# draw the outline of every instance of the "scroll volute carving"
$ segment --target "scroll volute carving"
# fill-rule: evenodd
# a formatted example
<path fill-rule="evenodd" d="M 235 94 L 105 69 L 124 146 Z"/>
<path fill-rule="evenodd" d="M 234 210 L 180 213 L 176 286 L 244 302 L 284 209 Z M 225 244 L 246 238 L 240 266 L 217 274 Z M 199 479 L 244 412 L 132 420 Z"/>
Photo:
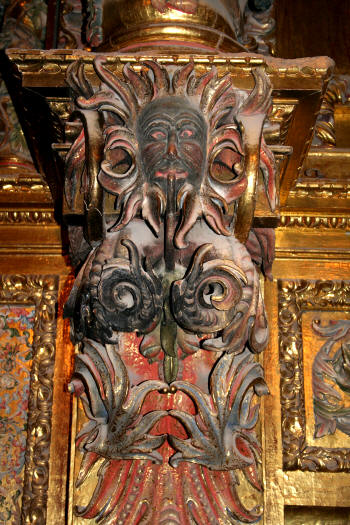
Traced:
<path fill-rule="evenodd" d="M 94 70 L 101 84 L 94 88 L 85 76 L 83 62 L 72 63 L 66 78 L 75 95 L 76 114 L 84 124 L 67 156 L 66 201 L 73 204 L 76 193 L 83 192 L 86 207 L 84 237 L 80 227 L 70 228 L 76 259 L 84 260 L 65 310 L 72 323 L 72 339 L 80 345 L 70 390 L 80 397 L 88 420 L 76 438 L 83 457 L 77 484 L 81 485 L 98 458 L 106 458 L 90 505 L 76 510 L 80 517 L 112 520 L 124 515 L 123 498 L 116 497 L 106 506 L 113 482 L 118 493 L 118 477 L 113 472 L 124 472 L 127 459 L 143 465 L 141 489 L 130 501 L 135 512 L 128 517 L 130 523 L 136 522 L 137 510 L 142 507 L 147 524 L 158 522 L 151 505 L 154 486 L 149 479 L 159 479 L 168 460 L 174 471 L 173 482 L 177 499 L 186 498 L 177 510 L 180 524 L 191 519 L 207 522 L 210 487 L 206 484 L 197 503 L 189 497 L 194 469 L 198 469 L 215 484 L 228 484 L 230 488 L 216 507 L 217 520 L 240 519 L 250 523 L 258 520 L 258 509 L 245 509 L 238 499 L 235 471 L 240 470 L 255 489 L 261 490 L 258 472 L 260 449 L 254 429 L 259 415 L 255 397 L 267 393 L 262 369 L 252 355 L 265 349 L 268 331 L 256 262 L 271 266 L 272 238 L 268 231 L 253 232 L 248 239 L 252 223 L 257 175 L 261 168 L 271 209 L 276 204 L 274 157 L 262 139 L 262 126 L 271 104 L 269 79 L 261 68 L 251 71 L 256 85 L 250 93 L 234 88 L 230 74 L 220 77 L 215 67 L 198 76 L 192 62 L 174 69 L 146 59 L 139 72 L 126 64 L 122 78 L 110 70 L 102 57 L 94 58 Z M 115 215 L 105 213 L 103 194 L 116 196 Z M 135 341 L 137 352 L 130 352 L 130 340 Z M 161 482 L 156 490 L 165 492 Z"/>

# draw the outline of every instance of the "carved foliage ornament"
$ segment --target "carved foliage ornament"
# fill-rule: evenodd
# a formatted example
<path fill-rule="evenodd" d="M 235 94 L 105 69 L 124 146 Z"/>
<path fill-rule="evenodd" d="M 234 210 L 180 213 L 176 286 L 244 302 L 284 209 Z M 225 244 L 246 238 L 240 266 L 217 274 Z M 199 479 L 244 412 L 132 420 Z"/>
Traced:
<path fill-rule="evenodd" d="M 119 481 L 133 471 L 141 483 L 136 496 L 126 492 L 131 507 L 130 524 L 142 513 L 148 523 L 158 522 L 151 505 L 153 485 L 145 479 L 158 479 L 160 494 L 166 490 L 160 481 L 167 461 L 180 475 L 170 475 L 176 497 L 186 501 L 178 505 L 179 521 L 210 522 L 210 486 L 201 485 L 201 495 L 195 503 L 188 495 L 195 486 L 180 482 L 192 462 L 205 478 L 215 471 L 214 486 L 229 483 L 231 489 L 214 506 L 218 521 L 233 519 L 254 522 L 259 518 L 259 509 L 245 510 L 234 487 L 238 480 L 233 472 L 239 469 L 253 487 L 260 490 L 257 465 L 260 460 L 260 447 L 254 431 L 258 416 L 256 397 L 267 393 L 262 369 L 252 355 L 265 349 L 268 331 L 257 271 L 248 250 L 257 262 L 270 266 L 273 245 L 270 233 L 256 230 L 245 247 L 235 236 L 235 228 L 246 243 L 250 225 L 250 202 L 246 214 L 238 202 L 251 181 L 255 184 L 259 165 L 263 174 L 268 199 L 273 210 L 276 199 L 273 156 L 261 137 L 263 123 L 271 104 L 269 80 L 262 70 L 252 70 L 256 85 L 250 94 L 233 88 L 231 76 L 219 77 L 215 67 L 197 77 L 192 62 L 176 69 L 146 60 L 139 73 L 126 64 L 122 79 L 110 71 L 101 57 L 94 58 L 94 68 L 101 84 L 94 88 L 86 77 L 82 62 L 73 63 L 66 78 L 75 95 L 75 117 L 83 123 L 66 159 L 66 200 L 73 211 L 78 193 L 83 192 L 86 214 L 84 248 L 91 246 L 64 310 L 72 323 L 72 339 L 80 345 L 70 390 L 80 397 L 88 420 L 76 438 L 83 457 L 77 484 L 81 486 L 96 461 L 105 457 L 91 503 L 75 510 L 82 518 L 97 518 L 106 524 L 126 514 Z M 116 215 L 104 214 L 104 195 L 116 195 Z M 131 356 L 130 341 L 136 341 L 137 355 Z M 258 238 L 263 248 L 257 254 Z"/>
<path fill-rule="evenodd" d="M 0 279 L 0 303 L 23 305 L 35 305 L 35 315 L 33 345 L 33 357 L 28 404 L 28 434 L 25 455 L 25 466 L 21 518 L 21 523 L 28 524 L 36 523 L 42 525 L 46 524 L 46 516 L 47 496 L 49 477 L 49 464 L 51 433 L 51 423 L 53 388 L 53 379 L 55 352 L 56 324 L 56 306 L 58 291 L 58 280 L 56 276 L 20 275 L 3 275 Z"/>
<path fill-rule="evenodd" d="M 337 429 L 350 436 L 350 409 L 345 405 L 350 391 L 350 368 L 349 364 L 350 356 L 350 320 L 331 321 L 327 326 L 322 326 L 317 318 L 313 320 L 313 330 L 319 336 L 327 339 L 317 353 L 312 366 L 312 383 L 315 425 L 315 432 L 314 437 L 319 438 L 329 434 L 334 434 Z"/>
<path fill-rule="evenodd" d="M 330 448 L 319 446 L 309 446 L 306 441 L 306 428 L 303 368 L 302 315 L 303 311 L 316 311 L 333 309 L 340 310 L 348 310 L 350 302 L 350 292 L 349 281 L 315 281 L 298 280 L 294 281 L 279 281 L 279 335 L 281 374 L 282 434 L 283 446 L 283 455 L 284 469 L 289 470 L 298 469 L 316 471 L 350 471 L 350 448 Z M 313 382 L 316 422 L 317 427 L 316 432 L 326 430 L 322 425 L 328 423 L 317 418 L 319 414 L 328 417 L 324 410 L 327 406 L 322 389 L 327 388 L 319 379 L 322 358 L 326 348 L 333 345 L 334 341 L 330 340 L 317 355 L 313 367 Z M 341 331 L 345 331 L 348 326 L 346 321 L 341 321 L 328 329 L 340 335 Z M 328 331 L 316 325 L 313 326 L 319 334 L 326 336 Z M 339 353 L 336 366 L 340 368 L 347 357 L 347 353 L 343 359 Z M 347 373 L 345 368 L 339 371 L 339 380 L 342 381 L 341 375 Z M 322 406 L 318 405 L 321 397 L 323 401 Z M 331 368 L 331 363 L 327 363 L 327 367 Z M 337 375 L 334 370 L 333 376 Z"/>
<path fill-rule="evenodd" d="M 84 164 L 86 130 L 92 128 L 102 124 L 104 134 L 103 157 L 98 176 L 99 183 L 108 192 L 118 196 L 117 206 L 122 212 L 113 230 L 126 226 L 139 210 L 157 235 L 160 227 L 160 217 L 164 216 L 167 188 L 167 170 L 174 169 L 174 195 L 178 210 L 182 212 L 182 220 L 174 239 L 176 248 L 184 248 L 184 237 L 201 215 L 217 234 L 231 235 L 228 220 L 224 215 L 228 206 L 242 195 L 247 185 L 247 171 L 252 155 L 248 149 L 260 146 L 260 164 L 271 209 L 276 205 L 273 156 L 261 137 L 262 122 L 271 106 L 270 87 L 267 77 L 258 69 L 252 71 L 257 83 L 251 95 L 233 88 L 230 75 L 219 78 L 215 66 L 199 79 L 193 73 L 193 62 L 177 69 L 171 78 L 166 68 L 152 61 L 145 61 L 145 67 L 139 75 L 128 64 L 123 68 L 124 81 L 105 68 L 103 58 L 97 57 L 94 62 L 95 72 L 101 80 L 100 88 L 96 92 L 86 78 L 82 84 L 79 80 L 83 75 L 83 63 L 73 63 L 68 72 L 67 81 L 76 94 L 76 104 L 85 126 L 73 145 L 67 159 L 66 196 L 71 208 L 80 188 L 86 192 L 93 181 L 88 181 L 86 171 L 89 161 Z M 165 147 L 172 132 L 178 144 L 176 154 L 170 154 L 170 162 Z M 104 117 L 103 125 L 95 115 L 97 112 Z M 153 71 L 153 82 L 146 70 Z M 191 129 L 187 129 L 185 124 L 191 121 Z M 158 125 L 161 129 L 156 133 Z"/>

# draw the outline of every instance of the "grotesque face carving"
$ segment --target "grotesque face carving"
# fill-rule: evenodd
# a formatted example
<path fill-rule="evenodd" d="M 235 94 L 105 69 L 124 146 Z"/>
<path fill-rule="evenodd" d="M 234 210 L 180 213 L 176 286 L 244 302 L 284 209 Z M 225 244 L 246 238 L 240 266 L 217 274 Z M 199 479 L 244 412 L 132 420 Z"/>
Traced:
<path fill-rule="evenodd" d="M 101 88 L 95 92 L 91 88 L 78 98 L 80 109 L 98 109 L 108 114 L 104 129 L 104 157 L 98 177 L 98 182 L 106 192 L 117 196 L 116 208 L 120 211 L 117 221 L 110 231 L 115 231 L 124 227 L 139 213 L 157 236 L 160 230 L 162 218 L 170 201 L 180 216 L 174 236 L 174 244 L 179 249 L 186 247 L 186 236 L 198 219 L 203 218 L 216 233 L 230 236 L 232 232 L 229 205 L 241 197 L 247 186 L 247 169 L 251 164 L 252 151 L 258 152 L 259 140 L 252 143 L 252 136 L 260 136 L 260 129 L 252 135 L 251 130 L 263 122 L 271 100 L 269 82 L 262 70 L 254 70 L 255 86 L 250 95 L 234 88 L 230 74 L 220 77 L 214 66 L 201 76 L 195 75 L 194 64 L 190 62 L 170 73 L 162 64 L 147 60 L 139 73 L 128 65 L 123 68 L 124 81 L 105 67 L 103 57 L 95 57 L 94 69 L 101 81 Z M 260 166 L 262 170 L 268 199 L 273 210 L 275 205 L 274 162 L 273 156 L 262 139 L 260 146 Z M 67 173 L 75 173 L 75 162 L 85 156 L 85 142 L 83 134 L 78 137 L 69 157 Z M 80 65 L 71 71 L 71 84 L 75 90 Z M 243 120 L 250 125 L 244 127 L 246 138 L 245 145 L 238 122 Z"/>
<path fill-rule="evenodd" d="M 206 160 L 207 126 L 203 117 L 199 111 L 193 108 L 185 98 L 175 97 L 165 97 L 151 102 L 140 115 L 137 126 L 137 135 L 140 147 L 140 158 L 145 176 L 148 181 L 156 182 L 162 187 L 169 175 L 173 175 L 177 181 L 186 180 L 195 186 L 199 185 L 202 179 Z"/>

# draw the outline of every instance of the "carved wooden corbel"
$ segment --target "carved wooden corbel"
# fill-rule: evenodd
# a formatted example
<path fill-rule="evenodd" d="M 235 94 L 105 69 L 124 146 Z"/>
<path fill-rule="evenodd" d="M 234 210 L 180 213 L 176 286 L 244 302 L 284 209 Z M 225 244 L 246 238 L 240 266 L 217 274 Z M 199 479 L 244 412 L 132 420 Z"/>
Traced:
<path fill-rule="evenodd" d="M 93 66 L 101 84 L 92 86 L 80 61 L 71 64 L 66 78 L 74 93 L 75 111 L 84 124 L 67 156 L 66 199 L 73 204 L 76 193 L 82 190 L 87 210 L 84 243 L 91 246 L 64 310 L 72 322 L 72 338 L 79 346 L 70 388 L 82 401 L 87 421 L 76 438 L 83 457 L 77 485 L 82 485 L 93 465 L 103 457 L 103 467 L 89 505 L 75 509 L 78 516 L 116 523 L 125 512 L 124 495 L 129 502 L 128 523 L 137 523 L 142 515 L 147 523 L 160 523 L 157 513 L 168 514 L 163 502 L 155 511 L 152 507 L 153 491 L 165 491 L 161 481 L 156 489 L 151 480 L 161 479 L 167 467 L 174 489 L 178 522 L 214 523 L 235 520 L 254 523 L 259 517 L 260 510 L 244 508 L 235 489 L 240 471 L 257 491 L 262 489 L 258 471 L 260 448 L 255 430 L 259 409 L 255 399 L 268 392 L 261 366 L 254 359 L 254 353 L 263 351 L 269 337 L 257 268 L 244 244 L 252 227 L 258 170 L 262 169 L 268 201 L 273 210 L 276 202 L 274 157 L 262 138 L 262 125 L 271 105 L 271 89 L 267 75 L 259 68 L 253 70 L 255 86 L 251 93 L 234 88 L 230 74 L 221 77 L 214 66 L 205 73 L 197 74 L 191 61 L 181 67 L 168 67 L 147 60 L 138 71 L 126 64 L 121 78 L 111 71 L 102 57 L 96 57 Z M 269 236 L 257 231 L 247 244 L 256 262 L 271 258 Z M 121 479 L 132 475 L 130 469 L 139 473 L 139 487 L 135 495 L 132 481 L 125 495 Z M 104 214 L 103 194 L 116 196 L 115 214 Z M 129 337 L 136 339 L 139 356 L 134 361 L 128 353 Z M 266 251 L 257 249 L 258 240 L 265 239 Z M 215 496 L 214 510 L 210 499 L 224 486 L 222 496 Z M 191 490 L 198 491 L 200 482 L 200 498 L 189 497 Z M 193 482 L 196 475 L 204 480 Z"/>

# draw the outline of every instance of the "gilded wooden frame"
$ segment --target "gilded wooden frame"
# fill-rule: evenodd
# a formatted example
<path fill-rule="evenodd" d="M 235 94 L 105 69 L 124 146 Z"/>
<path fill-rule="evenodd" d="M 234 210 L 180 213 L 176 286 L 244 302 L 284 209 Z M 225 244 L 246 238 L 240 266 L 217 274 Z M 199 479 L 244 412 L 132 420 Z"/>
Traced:
<path fill-rule="evenodd" d="M 333 472 L 350 472 L 350 448 L 331 448 L 308 446 L 306 442 L 306 425 L 303 364 L 302 319 L 303 312 L 324 310 L 341 311 L 350 310 L 350 281 L 310 280 L 278 280 L 278 300 L 279 316 L 278 320 L 279 338 L 279 353 L 281 376 L 280 388 L 281 392 L 283 461 L 283 470 L 299 470 Z"/>
<path fill-rule="evenodd" d="M 11 305 L 22 304 L 35 306 L 35 313 L 33 345 L 33 360 L 31 369 L 30 386 L 28 405 L 28 432 L 26 445 L 21 524 L 31 524 L 35 523 L 39 525 L 46 523 L 47 495 L 49 476 L 49 464 L 51 433 L 51 422 L 53 391 L 53 378 L 55 354 L 56 322 L 56 306 L 58 291 L 58 277 L 46 275 L 1 275 L 0 280 L 0 303 Z"/>

